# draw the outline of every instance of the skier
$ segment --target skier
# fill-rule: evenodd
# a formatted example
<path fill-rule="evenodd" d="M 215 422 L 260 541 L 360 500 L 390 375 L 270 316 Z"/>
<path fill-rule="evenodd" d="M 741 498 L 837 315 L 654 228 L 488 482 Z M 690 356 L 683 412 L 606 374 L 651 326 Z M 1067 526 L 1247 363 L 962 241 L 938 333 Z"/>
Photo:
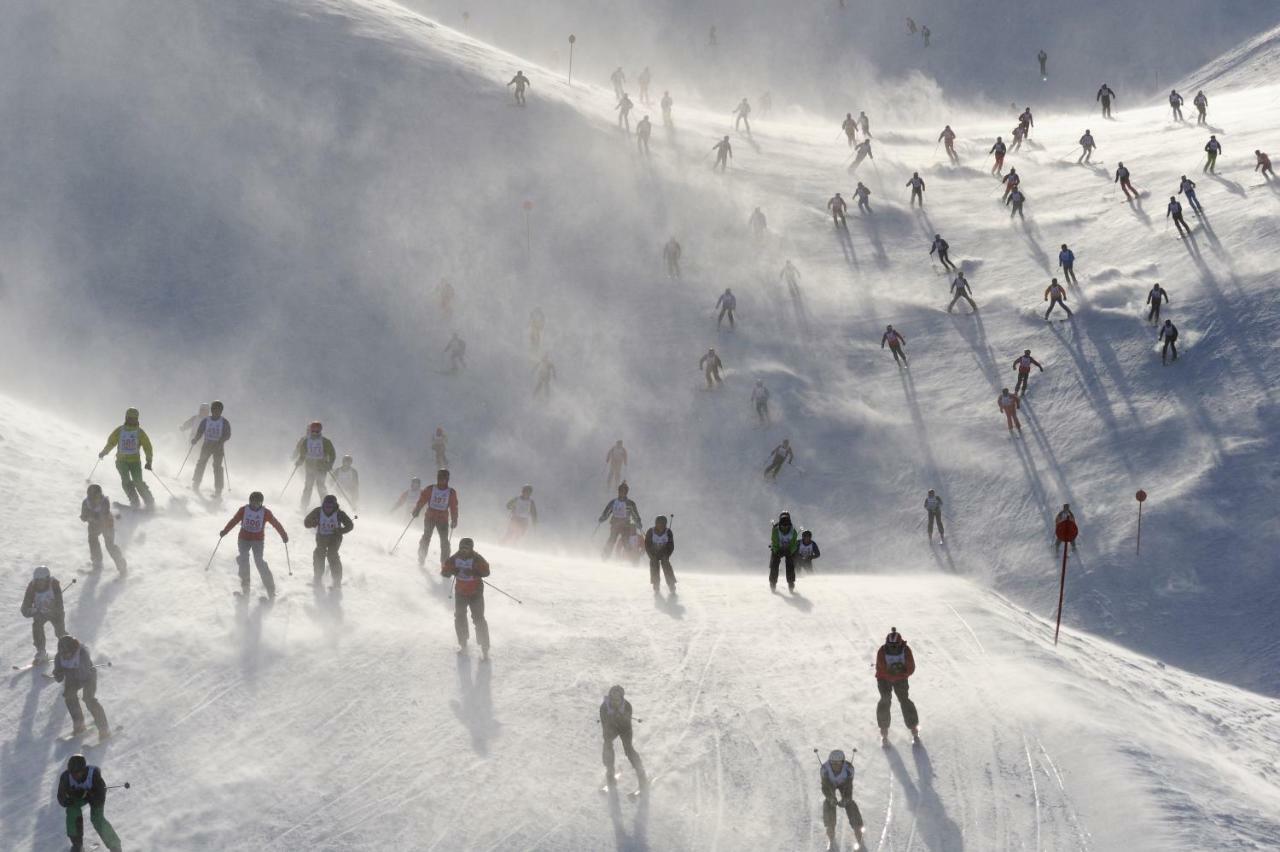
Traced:
<path fill-rule="evenodd" d="M 447 467 L 449 463 L 447 456 L 447 435 L 442 426 L 437 426 L 429 447 L 433 452 L 435 460 L 435 466 L 438 468 Z"/>
<path fill-rule="evenodd" d="M 761 240 L 765 236 L 767 229 L 767 220 L 760 207 L 756 206 L 749 218 L 748 224 L 752 231 L 753 235 L 757 240 Z"/>
<path fill-rule="evenodd" d="M 104 709 L 96 698 L 97 676 L 88 648 L 84 646 L 69 633 L 65 633 L 58 638 L 57 653 L 54 660 L 53 679 L 64 684 L 64 701 L 73 722 L 73 736 L 83 735 L 87 730 L 81 706 L 81 698 L 92 716 L 98 731 L 100 742 L 109 739 L 111 732 Z"/>
<path fill-rule="evenodd" d="M 646 114 L 638 123 L 636 127 L 637 148 L 640 153 L 647 157 L 650 155 L 649 142 L 652 126 L 649 116 Z"/>
<path fill-rule="evenodd" d="M 129 408 L 125 413 L 124 423 L 111 432 L 104 447 L 98 455 L 99 459 L 105 457 L 113 447 L 117 449 L 115 466 L 121 478 L 122 487 L 129 500 L 130 506 L 136 510 L 139 506 L 139 496 L 148 511 L 154 510 L 154 498 L 143 477 L 143 470 L 152 470 L 153 449 L 148 436 L 139 423 L 139 411 L 135 408 Z M 141 462 L 143 453 L 146 458 L 145 465 Z"/>
<path fill-rule="evenodd" d="M 1204 172 L 1216 174 L 1216 160 L 1223 148 L 1216 138 L 1216 135 L 1211 135 L 1210 139 L 1206 144 L 1204 149 L 1207 154 L 1206 164 L 1202 170 Z"/>
<path fill-rule="evenodd" d="M 915 671 L 914 657 L 904 638 L 897 632 L 896 627 L 892 627 L 884 643 L 877 652 L 875 676 L 880 697 L 876 710 L 877 721 L 882 739 L 887 744 L 890 715 L 891 696 L 896 694 L 904 722 L 911 731 L 914 740 L 918 740 L 918 711 L 909 697 L 909 679 Z"/>
<path fill-rule="evenodd" d="M 1028 104 L 1018 117 L 1019 121 L 1019 125 L 1022 129 L 1022 133 L 1024 137 L 1029 137 L 1030 130 L 1034 125 L 1034 119 L 1031 108 Z"/>
<path fill-rule="evenodd" d="M 738 130 L 740 125 L 745 125 L 746 132 L 749 136 L 751 132 L 748 116 L 752 110 L 745 96 L 733 111 L 733 113 L 736 117 L 734 127 L 735 131 Z"/>
<path fill-rule="evenodd" d="M 391 508 L 391 513 L 395 513 L 403 506 L 410 506 L 416 501 L 422 490 L 421 481 L 420 477 L 412 477 L 408 489 L 400 494 L 395 503 Z"/>
<path fill-rule="evenodd" d="M 1021 178 L 1017 173 L 1016 168 L 1011 168 L 1009 172 L 1001 179 L 1004 186 L 1004 191 L 1002 201 L 1007 203 L 1009 195 L 1017 188 L 1020 183 Z"/>
<path fill-rule="evenodd" d="M 786 283 L 790 294 L 794 296 L 799 293 L 799 281 L 801 275 L 797 267 L 793 264 L 791 260 L 787 258 L 778 278 Z"/>
<path fill-rule="evenodd" d="M 943 502 L 942 498 L 936 494 L 935 489 L 929 489 L 923 505 L 927 513 L 928 538 L 932 541 L 935 522 L 938 530 L 940 544 L 945 541 L 945 533 L 941 513 Z"/>
<path fill-rule="evenodd" d="M 655 518 L 654 526 L 646 531 L 643 544 L 644 550 L 649 559 L 650 581 L 655 597 L 660 593 L 660 570 L 666 581 L 669 594 L 673 596 L 676 594 L 676 581 L 670 558 L 675 548 L 673 531 L 669 528 L 666 516 L 660 515 Z"/>
<path fill-rule="evenodd" d="M 1169 353 L 1172 352 L 1172 360 L 1176 362 L 1178 359 L 1178 354 L 1176 346 L 1176 341 L 1178 337 L 1178 331 L 1170 319 L 1165 319 L 1164 323 L 1159 332 L 1158 340 L 1163 342 L 1161 354 L 1162 361 L 1162 365 L 1166 364 L 1166 359 Z"/>
<path fill-rule="evenodd" d="M 971 296 L 971 288 L 962 270 L 951 284 L 951 290 L 953 297 L 948 307 L 947 312 L 951 314 L 955 305 L 962 298 L 968 302 L 974 312 L 977 312 L 978 308 Z"/>
<path fill-rule="evenodd" d="M 1094 139 L 1087 128 L 1079 142 L 1082 148 L 1082 153 L 1076 163 L 1090 163 L 1092 153 L 1097 147 Z"/>
<path fill-rule="evenodd" d="M 997 400 L 998 408 L 1005 414 L 1009 433 L 1013 432 L 1015 428 L 1021 433 L 1021 427 L 1017 412 L 1020 407 L 1020 398 L 1015 394 L 1010 393 L 1009 388 L 1003 388 L 1001 393 Z"/>
<path fill-rule="evenodd" d="M 869 197 L 871 190 L 859 181 L 854 191 L 854 195 L 857 200 L 859 210 L 868 213 L 872 212 L 869 203 Z"/>
<path fill-rule="evenodd" d="M 1168 99 L 1171 108 L 1174 121 L 1182 122 L 1183 118 L 1181 110 L 1184 100 L 1182 96 L 1174 88 L 1171 92 Z"/>
<path fill-rule="evenodd" d="M 1193 103 L 1197 110 L 1198 115 L 1197 124 L 1206 124 L 1207 99 L 1202 90 L 1199 90 L 1193 100 Z"/>
<path fill-rule="evenodd" d="M 52 576 L 47 566 L 41 565 L 34 569 L 32 579 L 27 586 L 20 610 L 23 617 L 32 619 L 32 634 L 35 651 L 33 666 L 47 662 L 45 623 L 52 625 L 55 637 L 59 640 L 66 635 L 62 590 L 60 582 Z"/>
<path fill-rule="evenodd" d="M 541 344 L 541 336 L 545 326 L 546 318 L 544 313 L 540 306 L 537 306 L 531 311 L 529 321 L 530 347 L 535 350 L 539 348 Z"/>
<path fill-rule="evenodd" d="M 801 532 L 801 538 L 796 550 L 797 570 L 813 574 L 812 561 L 821 557 L 820 550 L 810 531 L 806 529 Z"/>
<path fill-rule="evenodd" d="M 1191 228 L 1185 223 L 1181 204 L 1177 201 L 1175 196 L 1171 196 L 1167 208 L 1166 219 L 1172 219 L 1179 232 L 1179 237 L 1189 236 L 1191 233 Z"/>
<path fill-rule="evenodd" d="M 731 326 L 731 329 L 735 327 L 735 322 L 733 313 L 736 307 L 736 297 L 729 287 L 724 292 L 719 298 L 715 306 L 719 311 L 717 322 L 717 330 L 721 327 L 722 322 L 727 316 Z"/>
<path fill-rule="evenodd" d="M 630 99 L 628 94 L 623 92 L 615 108 L 619 112 L 618 121 L 618 126 L 623 129 L 628 134 L 630 134 L 630 129 L 629 114 L 634 105 Z"/>
<path fill-rule="evenodd" d="M 198 409 L 198 413 L 189 418 L 180 425 L 179 429 L 188 433 L 188 439 L 195 439 L 195 430 L 205 417 L 209 416 L 210 408 L 210 403 L 200 403 Z"/>
<path fill-rule="evenodd" d="M 662 113 L 664 126 L 669 128 L 673 127 L 672 112 L 671 112 L 673 101 L 668 91 L 664 91 L 664 94 L 660 102 Z"/>
<path fill-rule="evenodd" d="M 939 141 L 943 143 L 945 151 L 952 165 L 959 165 L 959 159 L 954 147 L 955 143 L 956 135 L 948 123 L 944 128 L 939 137 Z"/>
<path fill-rule="evenodd" d="M 313 488 L 318 496 L 323 496 L 327 490 L 325 486 L 325 480 L 336 459 L 336 452 L 331 441 L 322 435 L 322 424 L 318 421 L 314 421 L 309 424 L 308 431 L 298 442 L 295 449 L 295 468 L 305 465 L 305 482 L 300 504 L 301 508 L 305 510 L 310 504 Z"/>
<path fill-rule="evenodd" d="M 1124 166 L 1123 162 L 1119 162 L 1116 169 L 1114 183 L 1118 183 L 1123 191 L 1127 201 L 1132 198 L 1136 199 L 1139 195 L 1138 191 L 1132 187 L 1130 180 L 1130 172 L 1128 168 Z"/>
<path fill-rule="evenodd" d="M 340 590 L 343 570 L 339 550 L 344 536 L 353 530 L 354 524 L 350 517 L 340 509 L 337 496 L 330 494 L 325 496 L 320 506 L 312 510 L 304 519 L 304 528 L 316 529 L 316 546 L 313 552 L 313 585 L 318 592 L 322 587 L 322 580 L 327 560 L 335 593 Z M 264 575 L 263 580 L 266 586 L 268 575 Z M 248 588 L 242 579 L 242 588 Z M 258 566 L 262 575 L 262 565 Z"/>
<path fill-rule="evenodd" d="M 641 102 L 648 105 L 650 102 L 648 91 L 651 80 L 651 72 L 649 67 L 645 66 L 637 79 L 639 87 L 639 97 Z"/>
<path fill-rule="evenodd" d="M 913 172 L 913 176 L 905 185 L 911 187 L 911 197 L 909 203 L 909 207 L 918 201 L 920 207 L 923 207 L 923 192 L 925 188 L 925 181 L 920 177 L 918 172 Z"/>
<path fill-rule="evenodd" d="M 1180 181 L 1179 190 L 1179 194 L 1183 194 L 1187 199 L 1193 210 L 1198 214 L 1203 212 L 1195 191 L 1196 184 L 1184 175 L 1182 175 Z"/>
<path fill-rule="evenodd" d="M 1025 395 L 1028 390 L 1029 373 L 1033 366 L 1043 373 L 1043 366 L 1031 356 L 1031 349 L 1025 349 L 1023 355 L 1015 359 L 1012 366 L 1018 375 L 1014 390 L 1015 395 L 1020 392 Z"/>
<path fill-rule="evenodd" d="M 1003 164 L 1007 148 L 1001 137 L 997 137 L 997 139 L 990 150 L 988 155 L 994 155 L 994 164 L 991 170 L 991 173 L 1002 177 Z"/>
<path fill-rule="evenodd" d="M 87 804 L 90 809 L 90 822 L 109 852 L 122 852 L 121 842 L 113 827 L 105 816 L 106 783 L 99 768 L 89 764 L 82 754 L 77 753 L 68 758 L 66 770 L 61 773 L 58 784 L 56 797 L 59 805 L 65 809 L 65 828 L 71 843 L 71 852 L 82 852 L 84 839 L 83 807 Z"/>
<path fill-rule="evenodd" d="M 940 261 L 946 269 L 954 271 L 958 268 L 949 260 L 949 243 L 938 234 L 936 232 L 929 252 L 931 257 L 936 252 Z"/>
<path fill-rule="evenodd" d="M 1116 98 L 1114 91 L 1104 82 L 1097 93 L 1095 100 L 1102 103 L 1102 114 L 1104 118 L 1111 118 L 1111 106 L 1112 100 Z"/>
<path fill-rule="evenodd" d="M 861 110 L 858 118 L 859 126 L 863 136 L 869 139 L 871 136 L 869 129 L 869 119 L 865 112 Z"/>
<path fill-rule="evenodd" d="M 203 438 L 199 456 L 194 469 L 192 487 L 198 494 L 206 466 L 212 458 L 214 481 L 214 498 L 220 497 L 224 482 L 224 465 L 225 443 L 231 438 L 231 428 L 229 422 L 222 416 L 225 405 L 220 401 L 213 401 L 210 405 L 210 414 L 201 420 L 191 440 L 192 447 Z"/>
<path fill-rule="evenodd" d="M 104 494 L 100 485 L 95 483 L 88 486 L 85 498 L 82 502 L 80 519 L 88 525 L 87 531 L 92 570 L 96 571 L 101 570 L 103 564 L 102 553 L 103 545 L 122 577 L 127 572 L 127 562 L 120 548 L 114 541 L 114 517 L 110 501 Z"/>
<path fill-rule="evenodd" d="M 450 356 L 450 364 L 447 372 L 451 374 L 455 374 L 466 367 L 465 359 L 466 343 L 459 336 L 457 332 L 453 332 L 449 341 L 443 351 Z"/>
<path fill-rule="evenodd" d="M 718 45 L 716 28 L 713 24 L 709 29 L 708 42 L 708 46 L 714 48 Z"/>
<path fill-rule="evenodd" d="M 620 100 L 624 95 L 623 85 L 625 84 L 625 73 L 620 65 L 611 73 L 610 78 L 614 91 L 615 99 Z"/>
<path fill-rule="evenodd" d="M 484 611 L 484 577 L 490 576 L 490 565 L 474 548 L 472 538 L 462 538 L 459 542 L 459 550 L 442 562 L 440 572 L 442 577 L 453 577 L 454 617 L 455 632 L 459 646 L 459 654 L 465 654 L 469 637 L 467 614 L 469 609 L 475 628 L 476 638 L 481 650 L 481 661 L 489 661 L 490 640 L 488 626 Z"/>
<path fill-rule="evenodd" d="M 775 447 L 771 452 L 771 458 L 764 471 L 764 477 L 772 481 L 776 479 L 778 474 L 784 464 L 793 464 L 794 455 L 788 439 L 784 439 L 781 444 Z"/>
<path fill-rule="evenodd" d="M 273 527 L 286 546 L 289 540 L 288 534 L 270 510 L 265 507 L 263 492 L 255 491 L 249 495 L 249 502 L 238 510 L 219 533 L 220 538 L 224 537 L 239 524 L 237 565 L 238 565 L 242 596 L 248 596 L 250 585 L 249 560 L 251 554 L 260 578 L 269 598 L 274 599 L 276 593 L 274 579 L 268 564 L 264 558 L 265 530 L 267 523 Z M 336 575 L 340 579 L 340 568 Z"/>
<path fill-rule="evenodd" d="M 763 423 L 767 423 L 769 419 L 768 401 L 770 395 L 762 379 L 757 379 L 751 395 L 751 399 L 759 420 Z"/>
<path fill-rule="evenodd" d="M 1055 527 L 1065 520 L 1071 520 L 1074 524 L 1075 520 L 1074 515 L 1070 508 L 1069 503 L 1064 503 L 1062 509 L 1055 517 Z M 1071 541 L 1071 549 L 1074 553 L 1077 549 L 1076 541 Z M 1063 543 L 1059 540 L 1055 546 L 1055 551 L 1061 548 Z"/>
<path fill-rule="evenodd" d="M 912 17 L 907 17 L 906 21 L 909 34 L 913 35 L 917 33 L 917 25 Z"/>
<path fill-rule="evenodd" d="M 899 332 L 894 329 L 892 325 L 888 325 L 886 331 L 882 337 L 881 347 L 883 350 L 887 343 L 896 363 L 900 366 L 907 365 L 907 357 L 902 348 L 906 341 L 904 336 Z"/>
<path fill-rule="evenodd" d="M 712 388 L 713 384 L 718 384 L 722 383 L 720 372 L 723 365 L 721 360 L 712 347 L 699 361 L 699 368 L 703 370 L 708 390 Z"/>
<path fill-rule="evenodd" d="M 871 140 L 868 138 L 862 142 L 857 144 L 855 151 L 855 157 L 848 169 L 848 173 L 853 173 L 864 159 L 869 158 L 874 159 L 871 148 Z"/>
<path fill-rule="evenodd" d="M 1026 136 L 1026 131 L 1023 125 L 1020 123 L 1015 126 L 1011 132 L 1012 136 L 1012 143 L 1009 147 L 1009 151 L 1016 151 L 1020 149 Z"/>
<path fill-rule="evenodd" d="M 610 524 L 608 538 L 601 555 L 601 559 L 608 559 L 613 555 L 618 545 L 626 552 L 630 550 L 630 537 L 632 530 L 642 524 L 641 517 L 634 501 L 629 498 L 629 486 L 625 481 L 619 484 L 617 491 L 617 498 L 607 502 L 598 520 L 598 524 L 608 519 Z"/>
<path fill-rule="evenodd" d="M 841 750 L 832 750 L 829 755 L 829 760 L 820 767 L 820 787 L 823 797 L 823 822 L 828 838 L 827 852 L 834 852 L 838 849 L 835 838 L 837 819 L 837 809 L 844 810 L 855 835 L 855 850 L 864 848 L 863 835 L 864 823 L 859 809 L 852 796 L 854 769 Z"/>
<path fill-rule="evenodd" d="M 718 168 L 721 172 L 726 171 L 728 160 L 732 159 L 732 148 L 729 140 L 729 136 L 725 135 L 722 140 L 714 145 L 712 149 L 716 154 L 716 159 L 713 167 L 713 171 Z"/>
<path fill-rule="evenodd" d="M 682 252 L 682 248 L 680 244 L 673 235 L 664 246 L 663 251 L 663 258 L 666 265 L 666 269 L 668 277 L 678 281 L 681 277 L 680 265 L 679 265 Z"/>
<path fill-rule="evenodd" d="M 1145 303 L 1151 306 L 1147 318 L 1148 322 L 1153 325 L 1159 322 L 1162 303 L 1167 303 L 1169 299 L 1167 292 L 1158 281 L 1149 292 Z"/>
<path fill-rule="evenodd" d="M 841 125 L 841 129 L 843 130 L 847 138 L 848 145 L 851 149 L 854 145 L 856 140 L 857 124 L 850 113 L 847 113 L 845 118 Z"/>
<path fill-rule="evenodd" d="M 838 191 L 827 203 L 827 208 L 831 212 L 833 219 L 833 224 L 837 227 L 847 227 L 845 216 L 847 208 L 847 204 Z"/>
<path fill-rule="evenodd" d="M 1260 170 L 1265 180 L 1269 183 L 1274 176 L 1270 159 L 1267 154 L 1256 149 L 1255 152 L 1256 159 L 1255 172 Z"/>
<path fill-rule="evenodd" d="M 771 591 L 776 591 L 780 565 L 785 567 L 785 575 L 789 591 L 794 593 L 795 585 L 795 556 L 798 549 L 799 535 L 791 520 L 789 512 L 783 511 L 772 525 L 770 543 L 769 582 Z"/>
<path fill-rule="evenodd" d="M 533 486 L 525 484 L 522 488 L 519 495 L 510 499 L 506 504 L 506 508 L 509 514 L 509 522 L 507 530 L 502 540 L 502 544 L 507 545 L 513 544 L 521 540 L 531 526 L 536 527 L 538 521 L 536 503 L 532 498 Z"/>
<path fill-rule="evenodd" d="M 1048 55 L 1042 48 L 1038 54 L 1038 59 L 1042 81 L 1047 81 L 1047 73 L 1046 66 Z"/>
<path fill-rule="evenodd" d="M 1074 272 L 1074 266 L 1075 256 L 1073 251 L 1069 248 L 1067 244 L 1062 244 L 1060 249 L 1059 258 L 1059 266 L 1063 270 L 1064 280 L 1078 285 L 1078 281 Z"/>
<path fill-rule="evenodd" d="M 522 70 L 518 70 L 516 75 L 509 81 L 508 86 L 515 86 L 514 93 L 515 104 L 521 107 L 526 106 L 525 90 L 530 84 L 530 80 L 524 75 Z"/>
<path fill-rule="evenodd" d="M 642 791 L 647 788 L 647 780 L 641 759 L 633 746 L 632 705 L 625 698 L 624 687 L 615 684 L 610 689 L 599 710 L 599 721 L 601 726 L 603 742 L 602 757 L 606 772 L 604 790 L 612 795 L 616 793 L 615 754 L 613 740 L 620 737 L 623 750 L 636 774 L 638 787 Z"/>
<path fill-rule="evenodd" d="M 352 505 L 354 510 L 358 512 L 359 494 L 359 475 L 353 464 L 353 457 L 348 454 L 343 456 L 339 467 L 334 470 L 330 474 L 340 491 Z"/>
<path fill-rule="evenodd" d="M 927 25 L 922 25 L 921 30 L 921 34 L 923 38 L 924 47 L 927 48 L 930 44 L 931 31 Z"/>
<path fill-rule="evenodd" d="M 622 481 L 622 469 L 627 466 L 628 462 L 627 450 L 623 447 L 623 441 L 619 438 L 606 454 L 606 462 L 608 466 L 607 488 L 612 489 Z"/>
<path fill-rule="evenodd" d="M 416 518 L 425 506 L 427 510 L 424 520 L 424 532 L 420 539 L 418 550 L 418 564 L 421 569 L 425 564 L 433 532 L 439 539 L 441 565 L 448 558 L 450 551 L 450 531 L 458 525 L 459 505 L 457 492 L 450 484 L 450 471 L 444 467 L 437 471 L 437 479 L 434 485 L 421 491 L 412 511 L 412 517 Z"/>
<path fill-rule="evenodd" d="M 1045 319 L 1048 320 L 1049 315 L 1056 306 L 1061 306 L 1069 318 L 1073 316 L 1071 309 L 1066 305 L 1067 295 L 1066 290 L 1058 282 L 1056 278 L 1053 278 L 1050 285 L 1045 290 L 1043 301 L 1050 301 L 1050 305 L 1045 314 Z"/>
<path fill-rule="evenodd" d="M 535 377 L 535 385 L 532 398 L 536 399 L 549 397 L 552 383 L 556 376 L 556 368 L 549 355 L 544 353 L 541 359 L 534 369 Z"/>
<path fill-rule="evenodd" d="M 438 299 L 440 312 L 446 320 L 452 319 L 453 304 L 456 292 L 452 285 L 446 278 L 442 278 L 435 291 Z"/>

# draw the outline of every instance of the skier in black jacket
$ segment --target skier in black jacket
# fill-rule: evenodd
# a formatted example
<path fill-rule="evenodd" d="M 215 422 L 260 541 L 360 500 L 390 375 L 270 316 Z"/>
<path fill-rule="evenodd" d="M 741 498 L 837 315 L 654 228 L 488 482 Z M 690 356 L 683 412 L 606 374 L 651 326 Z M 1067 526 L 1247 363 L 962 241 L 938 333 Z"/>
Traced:
<path fill-rule="evenodd" d="M 806 529 L 801 532 L 801 538 L 796 550 L 797 571 L 805 571 L 813 574 L 812 562 L 822 556 L 817 543 L 813 538 L 811 531 Z"/>
<path fill-rule="evenodd" d="M 669 592 L 673 597 L 676 593 L 676 579 L 669 559 L 675 548 L 673 530 L 669 527 L 666 516 L 657 516 L 653 527 L 647 530 L 644 540 L 645 551 L 649 558 L 650 572 L 650 581 L 655 595 L 659 595 L 660 583 L 659 569 L 666 579 Z"/>
<path fill-rule="evenodd" d="M 82 754 L 74 754 L 68 759 L 67 768 L 60 776 L 57 792 L 57 801 L 66 811 L 66 831 L 71 843 L 72 852 L 82 851 L 84 833 L 82 809 L 85 804 L 89 804 L 91 823 L 110 852 L 119 852 L 122 848 L 120 840 L 104 813 L 107 786 L 98 767 L 89 765 Z"/>

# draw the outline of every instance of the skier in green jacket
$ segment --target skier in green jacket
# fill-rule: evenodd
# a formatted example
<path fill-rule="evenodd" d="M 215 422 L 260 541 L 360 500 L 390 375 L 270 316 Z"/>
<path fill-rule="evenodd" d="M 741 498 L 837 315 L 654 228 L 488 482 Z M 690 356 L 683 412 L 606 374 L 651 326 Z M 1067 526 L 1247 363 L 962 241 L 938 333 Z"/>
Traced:
<path fill-rule="evenodd" d="M 305 465 L 306 478 L 300 505 L 304 511 L 309 507 L 313 488 L 322 499 L 326 492 L 326 478 L 333 467 L 336 457 L 336 451 L 332 442 L 322 435 L 322 424 L 318 421 L 314 421 L 309 424 L 308 431 L 298 442 L 295 449 L 295 468 Z"/>
<path fill-rule="evenodd" d="M 792 524 L 789 512 L 783 510 L 772 527 L 770 548 L 769 581 L 771 590 L 776 591 L 780 565 L 785 562 L 785 572 L 789 590 L 794 593 L 795 585 L 795 561 L 800 539 L 800 533 Z"/>
<path fill-rule="evenodd" d="M 154 498 L 143 477 L 143 469 L 152 470 L 153 450 L 149 437 L 139 424 L 139 412 L 135 407 L 126 410 L 124 424 L 118 427 L 110 434 L 104 447 L 99 454 L 100 459 L 105 457 L 113 448 L 117 449 L 115 466 L 121 477 L 122 486 L 133 508 L 139 508 L 139 496 L 149 512 L 154 509 Z M 142 461 L 142 452 L 146 457 L 145 466 Z"/>

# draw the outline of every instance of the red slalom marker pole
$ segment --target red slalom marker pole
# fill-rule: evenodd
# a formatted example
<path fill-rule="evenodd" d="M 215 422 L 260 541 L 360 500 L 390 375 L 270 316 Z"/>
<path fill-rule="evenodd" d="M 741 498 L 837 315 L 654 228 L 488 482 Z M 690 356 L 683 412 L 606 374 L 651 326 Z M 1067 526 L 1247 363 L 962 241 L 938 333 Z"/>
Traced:
<path fill-rule="evenodd" d="M 1137 541 L 1136 554 L 1140 555 L 1141 533 L 1142 508 L 1147 496 L 1146 491 L 1141 489 L 1136 492 L 1136 498 L 1139 508 L 1138 514 L 1137 537 Z"/>
<path fill-rule="evenodd" d="M 1054 639 L 1055 646 L 1057 646 L 1061 622 L 1065 588 L 1065 580 L 1070 546 L 1078 535 L 1078 528 L 1075 522 L 1068 517 L 1057 524 L 1055 530 L 1056 536 L 1063 549 L 1063 557 L 1060 582 L 1060 591 Z"/>

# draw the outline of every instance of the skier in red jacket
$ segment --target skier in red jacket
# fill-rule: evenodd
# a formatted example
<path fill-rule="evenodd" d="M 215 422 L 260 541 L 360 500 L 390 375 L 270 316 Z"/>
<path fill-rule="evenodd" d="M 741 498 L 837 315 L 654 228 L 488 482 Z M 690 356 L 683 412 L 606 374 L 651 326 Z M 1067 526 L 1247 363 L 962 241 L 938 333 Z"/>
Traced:
<path fill-rule="evenodd" d="M 918 728 L 919 722 L 917 709 L 909 697 L 909 678 L 914 673 L 915 665 L 912 652 L 896 627 L 892 627 L 876 657 L 876 677 L 880 697 L 876 710 L 877 719 L 883 743 L 887 744 L 891 698 L 893 694 L 897 696 L 904 722 L 912 732 L 913 740 L 918 740 Z"/>
<path fill-rule="evenodd" d="M 489 633 L 484 611 L 484 578 L 490 575 L 490 566 L 482 556 L 474 551 L 472 538 L 462 538 L 459 543 L 459 551 L 441 562 L 441 576 L 455 578 L 453 593 L 455 604 L 455 630 L 459 645 L 459 654 L 465 653 L 468 642 L 469 634 L 466 618 L 468 607 L 475 626 L 477 642 L 480 646 L 483 660 L 488 660 L 489 650 Z"/>
<path fill-rule="evenodd" d="M 236 525 L 240 525 L 237 562 L 243 595 L 247 595 L 250 587 L 249 560 L 251 554 L 269 599 L 275 597 L 275 586 L 273 576 L 263 555 L 266 525 L 270 524 L 278 533 L 283 543 L 287 544 L 289 540 L 288 534 L 270 510 L 264 506 L 264 495 L 257 490 L 249 494 L 249 503 L 238 510 L 219 533 L 220 538 L 226 536 Z"/>
<path fill-rule="evenodd" d="M 437 481 L 435 485 L 422 490 L 411 515 L 416 518 L 425 506 L 427 511 L 424 523 L 424 533 L 419 543 L 418 554 L 419 567 L 424 567 L 433 531 L 438 535 L 440 542 L 440 562 L 442 566 L 448 560 L 450 549 L 450 530 L 456 528 L 458 521 L 458 499 L 456 490 L 449 486 L 450 474 L 449 469 L 441 468 L 437 473 Z"/>

